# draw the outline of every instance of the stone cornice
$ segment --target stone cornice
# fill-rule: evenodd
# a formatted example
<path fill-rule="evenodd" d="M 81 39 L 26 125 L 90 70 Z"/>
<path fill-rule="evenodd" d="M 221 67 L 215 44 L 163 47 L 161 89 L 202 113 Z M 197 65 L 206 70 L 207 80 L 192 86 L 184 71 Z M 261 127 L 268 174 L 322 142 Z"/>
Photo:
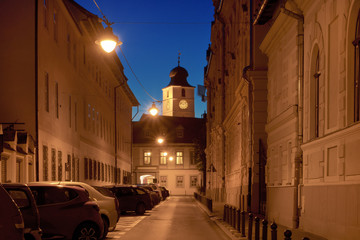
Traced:
<path fill-rule="evenodd" d="M 280 127 L 284 125 L 289 121 L 297 117 L 297 105 L 293 105 L 289 107 L 286 110 L 279 114 L 269 122 L 266 124 L 265 128 L 268 133 L 275 130 Z"/>

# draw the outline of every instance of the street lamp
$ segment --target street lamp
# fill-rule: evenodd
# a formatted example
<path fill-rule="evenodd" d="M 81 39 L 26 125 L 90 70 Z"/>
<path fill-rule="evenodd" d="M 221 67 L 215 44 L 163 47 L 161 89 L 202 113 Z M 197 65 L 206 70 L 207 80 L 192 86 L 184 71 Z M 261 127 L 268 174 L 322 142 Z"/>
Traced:
<path fill-rule="evenodd" d="M 104 29 L 104 33 L 101 35 L 100 39 L 95 42 L 97 44 L 101 46 L 105 52 L 109 53 L 113 51 L 116 47 L 116 46 L 120 46 L 122 43 L 113 33 L 112 28 L 109 26 L 108 26 Z"/>
<path fill-rule="evenodd" d="M 159 110 L 156 106 L 154 102 L 149 110 L 148 110 L 152 116 L 156 116 L 159 112 Z"/>

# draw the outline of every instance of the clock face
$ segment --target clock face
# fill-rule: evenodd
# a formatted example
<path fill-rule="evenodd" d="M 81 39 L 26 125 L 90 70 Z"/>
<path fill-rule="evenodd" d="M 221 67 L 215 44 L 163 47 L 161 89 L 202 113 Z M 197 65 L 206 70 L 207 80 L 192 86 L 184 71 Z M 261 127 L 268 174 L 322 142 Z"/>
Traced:
<path fill-rule="evenodd" d="M 179 103 L 179 107 L 182 109 L 186 109 L 188 106 L 188 104 L 186 100 L 181 100 Z"/>

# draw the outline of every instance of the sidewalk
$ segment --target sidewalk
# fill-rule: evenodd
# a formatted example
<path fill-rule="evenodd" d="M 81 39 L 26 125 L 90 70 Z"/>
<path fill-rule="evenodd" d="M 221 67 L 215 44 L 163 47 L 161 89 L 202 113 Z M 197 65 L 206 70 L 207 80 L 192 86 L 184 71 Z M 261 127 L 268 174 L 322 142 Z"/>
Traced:
<path fill-rule="evenodd" d="M 248 222 L 246 217 L 245 232 L 246 237 L 241 237 L 242 233 L 239 232 L 227 223 L 223 221 L 223 212 L 225 203 L 217 202 L 213 202 L 213 212 L 209 211 L 206 206 L 205 206 L 195 199 L 198 205 L 201 209 L 207 213 L 211 220 L 213 220 L 223 231 L 230 239 L 235 240 L 247 240 L 248 230 Z M 291 230 L 292 234 L 291 240 L 301 240 L 305 237 L 309 238 L 309 240 L 326 240 L 326 239 L 307 232 L 305 232 L 300 229 L 294 229 L 283 227 L 285 226 L 278 225 L 277 230 L 277 240 L 284 240 L 284 230 Z M 270 229 L 271 222 L 268 225 L 268 235 L 267 240 L 271 240 L 271 227 Z M 252 234 L 252 239 L 255 239 L 255 224 L 253 221 Z M 262 228 L 260 224 L 260 239 L 262 239 Z"/>

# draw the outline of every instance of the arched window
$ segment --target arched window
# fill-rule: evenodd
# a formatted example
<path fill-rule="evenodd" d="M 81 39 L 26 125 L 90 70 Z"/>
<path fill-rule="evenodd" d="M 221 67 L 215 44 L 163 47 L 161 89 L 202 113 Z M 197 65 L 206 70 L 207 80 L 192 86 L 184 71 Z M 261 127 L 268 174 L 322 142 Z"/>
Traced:
<path fill-rule="evenodd" d="M 359 10 L 357 18 L 355 34 L 355 40 L 353 41 L 354 49 L 354 122 L 359 121 L 360 119 L 360 85 L 359 87 L 360 81 L 360 10 Z"/>
<path fill-rule="evenodd" d="M 315 137 L 319 137 L 319 79 L 320 75 L 319 62 L 319 51 L 317 51 L 317 53 L 315 65 L 315 72 L 313 76 L 314 78 L 314 83 L 315 87 L 314 92 L 315 90 L 314 103 L 314 117 L 315 117 L 314 121 L 315 133 L 314 131 Z"/>
<path fill-rule="evenodd" d="M 185 97 L 185 90 L 186 89 L 182 88 L 182 97 Z"/>
<path fill-rule="evenodd" d="M 321 76 L 320 69 L 320 65 L 319 48 L 316 44 L 315 47 L 313 51 L 311 63 L 311 72 L 310 79 L 311 77 L 310 86 L 310 138 L 313 139 L 319 137 L 320 115 L 320 107 L 319 109 L 320 103 L 320 74 Z"/>

